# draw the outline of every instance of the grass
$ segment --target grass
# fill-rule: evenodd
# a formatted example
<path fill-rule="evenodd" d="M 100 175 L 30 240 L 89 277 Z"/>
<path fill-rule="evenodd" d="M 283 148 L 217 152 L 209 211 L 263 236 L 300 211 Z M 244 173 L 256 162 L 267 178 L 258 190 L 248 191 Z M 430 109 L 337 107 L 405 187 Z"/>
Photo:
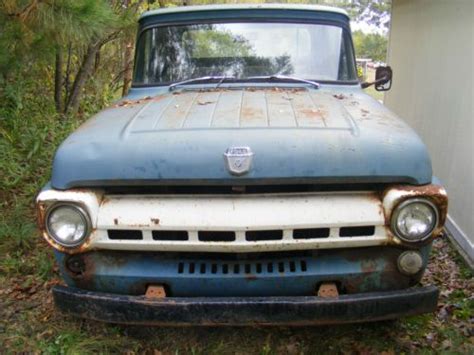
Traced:
<path fill-rule="evenodd" d="M 284 327 L 262 328 L 155 328 L 131 326 L 116 326 L 72 318 L 58 313 L 53 306 L 50 290 L 53 285 L 60 282 L 52 251 L 40 237 L 35 225 L 33 198 L 40 188 L 49 178 L 53 152 L 65 136 L 81 123 L 81 118 L 61 118 L 56 115 L 44 97 L 28 94 L 37 90 L 19 88 L 0 102 L 0 254 L 0 335 L 1 353 L 40 352 L 55 354 L 103 353 L 196 354 L 257 354 L 376 353 L 474 353 L 472 329 L 473 301 L 472 271 L 467 268 L 447 240 L 441 239 L 435 243 L 433 256 L 424 282 L 437 284 L 442 292 L 439 310 L 434 314 L 412 317 L 396 321 L 351 325 L 292 328 Z"/>

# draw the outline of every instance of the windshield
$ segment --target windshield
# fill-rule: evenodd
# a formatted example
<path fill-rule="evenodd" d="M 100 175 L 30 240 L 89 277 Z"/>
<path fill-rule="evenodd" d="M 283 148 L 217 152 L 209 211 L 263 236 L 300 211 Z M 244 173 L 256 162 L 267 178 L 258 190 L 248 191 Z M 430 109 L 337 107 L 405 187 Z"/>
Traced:
<path fill-rule="evenodd" d="M 135 85 L 167 84 L 188 79 L 206 76 L 231 76 L 242 79 L 254 76 L 277 75 L 289 75 L 310 80 L 327 81 L 357 81 L 351 43 L 348 34 L 341 27 L 318 24 L 272 23 L 217 23 L 156 27 L 145 30 L 139 38 L 137 49 L 134 78 Z"/>

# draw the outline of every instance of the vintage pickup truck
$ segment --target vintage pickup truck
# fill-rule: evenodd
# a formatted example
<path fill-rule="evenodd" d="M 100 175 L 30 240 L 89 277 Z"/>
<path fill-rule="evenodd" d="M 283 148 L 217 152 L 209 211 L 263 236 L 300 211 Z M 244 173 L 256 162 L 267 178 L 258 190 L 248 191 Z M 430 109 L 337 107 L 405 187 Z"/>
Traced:
<path fill-rule="evenodd" d="M 349 18 L 344 11 L 325 7 L 278 5 L 236 5 L 171 8 L 147 12 L 139 19 L 133 85 L 129 95 L 89 120 L 63 142 L 55 154 L 51 181 L 37 196 L 38 222 L 45 240 L 52 246 L 66 286 L 56 286 L 52 291 L 59 310 L 83 317 L 115 323 L 174 325 L 315 324 L 377 320 L 434 311 L 439 293 L 435 286 L 418 284 L 428 263 L 431 243 L 442 230 L 447 212 L 447 193 L 434 177 L 427 149 L 410 127 L 377 101 L 365 94 L 357 75 Z M 376 89 L 387 90 L 391 84 L 391 71 L 388 67 L 377 70 Z"/>

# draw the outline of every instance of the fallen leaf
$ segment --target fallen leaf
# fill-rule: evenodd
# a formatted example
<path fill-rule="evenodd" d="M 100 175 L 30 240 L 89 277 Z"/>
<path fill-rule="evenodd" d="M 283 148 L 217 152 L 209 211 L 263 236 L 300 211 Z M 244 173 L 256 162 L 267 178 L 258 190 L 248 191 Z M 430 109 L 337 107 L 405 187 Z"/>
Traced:
<path fill-rule="evenodd" d="M 442 342 L 442 347 L 443 349 L 447 349 L 451 347 L 452 347 L 452 343 L 451 340 L 447 339 Z"/>

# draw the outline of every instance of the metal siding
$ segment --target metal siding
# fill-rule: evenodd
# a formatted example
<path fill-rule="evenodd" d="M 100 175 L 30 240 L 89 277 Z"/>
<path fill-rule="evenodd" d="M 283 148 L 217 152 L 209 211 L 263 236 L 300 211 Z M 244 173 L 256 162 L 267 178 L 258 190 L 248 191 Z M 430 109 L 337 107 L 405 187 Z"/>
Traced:
<path fill-rule="evenodd" d="M 473 94 L 474 2 L 467 0 L 460 0 L 453 2 L 438 0 L 427 1 L 413 0 L 395 0 L 393 3 L 388 61 L 394 72 L 393 88 L 386 93 L 386 104 L 410 124 L 420 135 L 427 146 L 433 161 L 434 174 L 442 180 L 448 191 L 450 198 L 450 217 L 455 223 L 448 224 L 454 229 L 453 234 L 458 237 L 460 244 L 464 245 L 467 254 L 474 255 L 474 220 L 472 216 L 474 196 L 474 161 Z"/>

